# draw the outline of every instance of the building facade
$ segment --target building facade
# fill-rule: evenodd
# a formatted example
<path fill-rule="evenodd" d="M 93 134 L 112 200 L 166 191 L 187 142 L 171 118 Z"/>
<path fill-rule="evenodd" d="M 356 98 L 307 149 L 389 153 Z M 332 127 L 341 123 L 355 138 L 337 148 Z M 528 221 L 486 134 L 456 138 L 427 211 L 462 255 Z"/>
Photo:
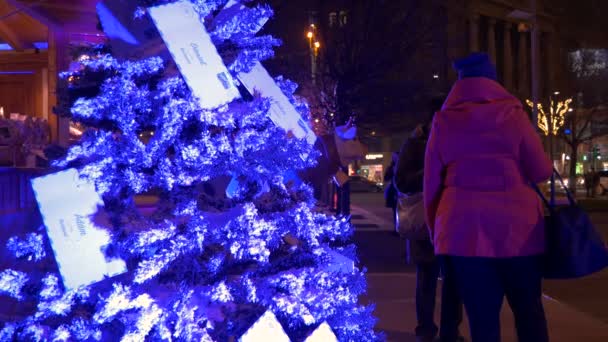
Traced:
<path fill-rule="evenodd" d="M 499 79 L 506 88 L 524 100 L 535 95 L 539 99 L 545 98 L 555 92 L 559 92 L 561 87 L 560 70 L 565 70 L 567 65 L 566 52 L 560 40 L 560 18 L 563 10 L 559 1 L 519 0 L 472 0 L 468 2 L 466 24 L 468 36 L 468 47 L 470 51 L 487 51 L 497 66 Z"/>
<path fill-rule="evenodd" d="M 409 59 L 415 67 L 395 73 L 395 78 L 409 79 L 418 87 L 427 90 L 427 96 L 445 96 L 458 76 L 452 68 L 452 61 L 475 51 L 483 51 L 489 53 L 497 68 L 499 81 L 511 92 L 523 101 L 533 99 L 545 103 L 552 97 L 572 96 L 566 76 L 568 65 L 568 53 L 573 49 L 570 32 L 571 22 L 565 22 L 565 11 L 573 5 L 564 0 L 430 0 L 418 9 L 419 17 L 433 17 L 430 39 L 426 40 L 423 46 L 416 47 L 416 53 Z M 307 89 L 307 83 L 318 81 L 319 66 L 318 61 L 332 40 L 327 37 L 334 31 L 347 25 L 364 27 L 356 13 L 364 3 L 376 3 L 363 0 L 308 0 L 292 1 L 272 0 L 272 4 L 276 11 L 276 18 L 270 25 L 270 30 L 283 40 L 283 46 L 278 49 L 275 61 L 271 62 L 278 72 L 298 81 L 302 89 Z M 368 145 L 373 156 L 384 155 L 382 159 L 372 159 L 361 163 L 366 164 L 373 160 L 372 174 L 376 174 L 390 164 L 391 152 L 399 151 L 402 143 L 428 110 L 422 107 L 405 107 L 395 113 L 371 113 L 378 117 L 377 126 L 360 129 L 361 137 Z M 568 148 L 563 144 L 556 144 L 554 158 L 559 161 Z M 401 33 L 405 39 L 417 30 L 404 27 Z M 313 32 L 313 38 L 306 38 L 309 31 Z M 403 96 L 408 96 L 408 92 L 404 87 Z M 319 42 L 320 47 L 315 50 L 315 42 Z M 306 97 L 315 95 L 308 91 Z"/>

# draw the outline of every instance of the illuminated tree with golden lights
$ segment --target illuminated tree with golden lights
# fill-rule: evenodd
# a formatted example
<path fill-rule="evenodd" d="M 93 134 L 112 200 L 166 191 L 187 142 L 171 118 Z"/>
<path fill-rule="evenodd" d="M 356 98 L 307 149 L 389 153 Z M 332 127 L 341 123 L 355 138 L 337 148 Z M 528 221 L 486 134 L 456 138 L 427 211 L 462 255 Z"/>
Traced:
<path fill-rule="evenodd" d="M 554 101 L 551 97 L 549 109 L 549 113 L 545 111 L 541 103 L 537 103 L 538 120 L 537 121 L 538 126 L 546 136 L 551 135 L 557 135 L 560 129 L 564 126 L 566 115 L 570 109 L 570 105 L 572 102 L 572 98 L 569 98 L 563 101 Z M 526 99 L 526 103 L 533 109 L 534 105 L 532 101 Z"/>
<path fill-rule="evenodd" d="M 549 111 L 546 112 L 541 102 L 535 104 L 531 100 L 527 99 L 526 102 L 533 111 L 536 104 L 537 116 L 537 122 L 538 126 L 544 134 L 544 135 L 548 137 L 549 155 L 552 161 L 554 160 L 554 144 L 553 137 L 557 135 L 560 130 L 564 125 L 566 116 L 570 108 L 571 98 L 569 98 L 563 101 L 555 101 L 553 97 L 550 97 Z M 551 181 L 551 189 L 554 189 L 554 180 L 552 176 Z M 553 94 L 555 95 L 559 95 L 559 91 Z"/>

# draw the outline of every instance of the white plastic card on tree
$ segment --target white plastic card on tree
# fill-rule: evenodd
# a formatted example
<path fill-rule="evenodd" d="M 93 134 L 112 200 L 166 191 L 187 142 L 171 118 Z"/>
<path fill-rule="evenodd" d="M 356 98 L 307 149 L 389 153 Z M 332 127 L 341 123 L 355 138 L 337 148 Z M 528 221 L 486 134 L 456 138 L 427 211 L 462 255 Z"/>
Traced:
<path fill-rule="evenodd" d="M 302 118 L 300 114 L 291 103 L 261 63 L 257 62 L 253 68 L 247 73 L 243 72 L 238 74 L 237 77 L 250 94 L 254 94 L 255 90 L 263 96 L 271 99 L 270 118 L 276 125 L 282 128 L 286 131 L 291 131 L 298 139 L 304 139 L 313 146 L 317 138 L 314 132 Z M 233 17 L 240 11 L 247 10 L 246 6 L 242 5 L 238 0 L 229 0 L 214 20 L 213 26 L 221 25 L 229 18 Z M 262 18 L 258 21 L 256 29 L 260 29 L 267 22 L 267 18 Z"/>
<path fill-rule="evenodd" d="M 248 91 L 252 94 L 256 91 L 264 97 L 271 99 L 270 116 L 271 120 L 278 126 L 287 131 L 291 131 L 298 139 L 305 139 L 309 144 L 313 145 L 317 138 L 314 132 L 304 120 L 289 100 L 263 66 L 258 62 L 248 73 L 239 73 L 238 78 Z"/>
<path fill-rule="evenodd" d="M 318 328 L 314 330 L 312 334 L 306 338 L 304 342 L 337 342 L 338 340 L 334 333 L 330 327 L 326 322 L 323 322 Z"/>
<path fill-rule="evenodd" d="M 257 62 L 253 68 L 247 73 L 243 72 L 238 74 L 237 77 L 250 94 L 254 94 L 255 91 L 259 92 L 261 96 L 271 99 L 270 118 L 276 125 L 282 128 L 286 131 L 291 131 L 295 137 L 306 140 L 309 144 L 314 145 L 317 137 L 314 132 L 307 123 L 302 118 L 300 114 L 285 95 L 261 63 Z M 218 14 L 214 20 L 213 26 L 218 26 L 233 17 L 240 11 L 248 10 L 247 8 L 237 0 L 229 0 L 224 7 Z M 268 18 L 263 17 L 257 23 L 257 30 L 261 29 L 266 23 Z"/>
<path fill-rule="evenodd" d="M 211 109 L 221 106 L 241 96 L 232 78 L 196 11 L 191 3 L 185 0 L 173 3 L 149 8 L 148 12 L 186 82 L 191 89 L 194 95 L 198 97 L 203 108 Z"/>
<path fill-rule="evenodd" d="M 347 257 L 335 251 L 330 248 L 326 247 L 325 252 L 329 254 L 331 260 L 327 262 L 324 266 L 325 270 L 332 272 L 351 274 L 355 271 L 355 265 L 354 261 Z"/>
<path fill-rule="evenodd" d="M 276 342 L 290 342 L 290 339 L 286 333 L 274 314 L 268 309 L 253 325 L 240 337 L 239 342 L 257 342 L 261 341 Z"/>
<path fill-rule="evenodd" d="M 102 250 L 110 241 L 110 234 L 100 221 L 103 216 L 103 201 L 95 189 L 94 185 L 85 180 L 81 179 L 76 169 L 69 169 L 64 171 L 33 179 L 31 182 L 38 204 L 58 266 L 65 287 L 71 289 L 90 284 L 127 271 L 125 262 L 120 259 L 108 260 Z"/>

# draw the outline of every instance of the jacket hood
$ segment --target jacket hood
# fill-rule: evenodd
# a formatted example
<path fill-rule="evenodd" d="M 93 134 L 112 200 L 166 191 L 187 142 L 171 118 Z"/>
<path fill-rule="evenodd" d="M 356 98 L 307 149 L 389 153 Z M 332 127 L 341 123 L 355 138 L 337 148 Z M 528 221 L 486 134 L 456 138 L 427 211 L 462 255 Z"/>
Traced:
<path fill-rule="evenodd" d="M 522 109 L 521 103 L 517 98 L 512 95 L 497 82 L 483 77 L 474 77 L 460 80 L 455 83 L 440 111 L 437 116 L 437 121 L 469 130 L 486 129 L 490 127 L 495 127 L 500 125 L 512 117 L 514 113 L 519 112 L 515 109 Z"/>

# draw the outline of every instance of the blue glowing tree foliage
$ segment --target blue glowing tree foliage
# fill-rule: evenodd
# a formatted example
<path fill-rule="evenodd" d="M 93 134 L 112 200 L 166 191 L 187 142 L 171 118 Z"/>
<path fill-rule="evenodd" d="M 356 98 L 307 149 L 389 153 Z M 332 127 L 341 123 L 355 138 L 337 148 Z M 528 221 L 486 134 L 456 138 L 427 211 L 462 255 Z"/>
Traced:
<path fill-rule="evenodd" d="M 310 145 L 279 128 L 268 118 L 270 100 L 256 94 L 247 100 L 239 99 L 213 110 L 202 109 L 181 77 L 168 71 L 167 63 L 158 57 L 125 62 L 103 53 L 82 61 L 82 70 L 62 73 L 61 78 L 80 81 L 99 80 L 97 90 L 75 100 L 69 111 L 73 120 L 91 127 L 56 165 L 60 167 L 77 167 L 81 174 L 93 181 L 104 200 L 112 242 L 104 252 L 109 256 L 118 256 L 126 261 L 129 272 L 79 289 L 65 290 L 58 272 L 37 277 L 10 269 L 0 272 L 0 293 L 37 304 L 35 312 L 19 321 L 5 323 L 0 332 L 0 339 L 64 341 L 80 340 L 169 341 L 226 341 L 240 336 L 267 310 L 273 311 L 292 340 L 302 340 L 325 320 L 341 341 L 374 341 L 380 338 L 373 330 L 372 307 L 358 305 L 358 298 L 366 289 L 363 271 L 356 268 L 332 267 L 336 252 L 356 261 L 354 247 L 348 243 L 353 230 L 349 222 L 317 212 L 310 186 L 285 181 L 283 175 L 289 170 L 313 167 L 317 154 Z M 270 36 L 258 36 L 258 19 L 273 15 L 267 6 L 244 1 L 249 7 L 221 25 L 208 29 L 228 69 L 234 74 L 248 70 L 258 61 L 271 57 L 279 42 Z M 53 255 L 45 251 L 45 235 L 39 232 L 11 239 L 8 246 L 20 260 L 35 262 Z M 190 0 L 207 23 L 228 0 Z M 304 117 L 308 117 L 308 106 L 293 95 L 297 85 L 277 77 L 277 83 Z M 141 212 L 136 200 L 145 194 L 158 199 L 153 213 Z M 238 187 L 233 196 L 227 197 L 214 186 L 232 178 L 238 180 Z M 170 2 L 140 0 L 141 8 Z"/>

